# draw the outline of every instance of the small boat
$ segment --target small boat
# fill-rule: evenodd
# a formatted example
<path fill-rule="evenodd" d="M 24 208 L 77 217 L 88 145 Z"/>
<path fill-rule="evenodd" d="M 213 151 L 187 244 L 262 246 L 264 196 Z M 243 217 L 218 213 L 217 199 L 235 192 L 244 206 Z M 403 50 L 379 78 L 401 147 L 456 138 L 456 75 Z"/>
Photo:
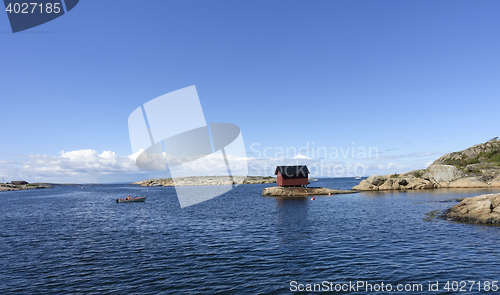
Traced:
<path fill-rule="evenodd" d="M 361 176 L 356 176 L 355 179 L 361 179 Z"/>
<path fill-rule="evenodd" d="M 145 202 L 146 198 L 147 197 L 137 197 L 139 198 L 123 199 L 116 199 L 116 202 L 118 203 L 122 203 L 139 202 Z"/>

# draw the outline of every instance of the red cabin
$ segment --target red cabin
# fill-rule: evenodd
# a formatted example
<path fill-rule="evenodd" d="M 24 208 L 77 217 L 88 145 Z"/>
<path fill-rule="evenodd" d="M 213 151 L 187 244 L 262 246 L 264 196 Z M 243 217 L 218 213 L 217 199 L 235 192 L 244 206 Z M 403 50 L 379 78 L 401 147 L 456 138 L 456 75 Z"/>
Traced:
<path fill-rule="evenodd" d="M 299 186 L 306 186 L 309 184 L 308 177 L 309 171 L 306 165 L 301 165 L 299 166 L 277 166 L 275 171 L 275 175 L 277 175 L 277 185 L 282 187 Z"/>

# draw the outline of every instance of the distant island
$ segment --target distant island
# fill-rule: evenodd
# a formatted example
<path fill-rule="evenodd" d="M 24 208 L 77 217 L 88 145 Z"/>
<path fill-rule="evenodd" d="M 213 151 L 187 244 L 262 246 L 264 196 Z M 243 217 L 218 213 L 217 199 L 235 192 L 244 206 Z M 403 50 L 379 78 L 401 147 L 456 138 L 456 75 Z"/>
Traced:
<path fill-rule="evenodd" d="M 177 186 L 200 186 L 213 185 L 254 184 L 259 184 L 276 183 L 276 178 L 269 176 L 266 177 L 262 176 L 231 176 L 233 177 L 225 176 L 192 176 L 188 177 L 171 178 L 151 179 L 132 183 L 132 185 L 149 186 L 149 187 L 156 186 L 162 186 L 166 187 Z"/>
<path fill-rule="evenodd" d="M 154 179 L 150 179 L 142 181 L 131 183 L 131 185 L 139 185 L 144 187 L 165 186 L 163 187 L 180 186 L 195 186 L 218 185 L 227 185 L 256 184 L 263 184 L 276 183 L 278 178 L 271 176 L 231 176 L 233 177 L 225 176 L 189 176 L 191 177 L 168 178 Z M 318 179 L 310 178 L 309 181 L 315 181 Z M 175 179 L 175 185 L 173 184 Z"/>
<path fill-rule="evenodd" d="M 52 185 L 45 183 L 35 183 L 31 184 L 25 181 L 14 181 L 5 184 L 1 183 L 0 184 L 0 191 L 16 191 L 32 189 L 43 189 L 50 188 L 53 186 Z"/>
<path fill-rule="evenodd" d="M 497 137 L 487 142 L 473 146 L 464 150 L 447 154 L 433 162 L 427 169 L 416 170 L 400 174 L 380 175 L 373 175 L 359 183 L 353 190 L 366 191 L 411 190 L 449 188 L 500 188 L 500 142 Z M 461 199 L 459 204 L 447 210 L 442 217 L 449 220 L 472 223 L 493 224 L 500 224 L 500 194 L 488 194 L 474 197 Z"/>

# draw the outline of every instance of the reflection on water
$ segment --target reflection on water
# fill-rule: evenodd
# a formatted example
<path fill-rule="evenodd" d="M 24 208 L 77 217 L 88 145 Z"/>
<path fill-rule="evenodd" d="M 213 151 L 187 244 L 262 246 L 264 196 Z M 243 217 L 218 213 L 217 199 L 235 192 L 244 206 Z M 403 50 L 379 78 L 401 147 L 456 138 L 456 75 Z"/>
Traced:
<path fill-rule="evenodd" d="M 423 191 L 362 193 L 311 198 L 270 198 L 261 196 L 262 189 L 268 185 L 243 185 L 219 197 L 181 210 L 173 188 L 135 187 L 124 185 L 111 185 L 76 187 L 62 187 L 41 191 L 6 192 L 0 195 L 0 241 L 2 248 L 0 252 L 0 293 L 103 293 L 230 294 L 255 293 L 288 294 L 291 280 L 306 283 L 319 283 L 324 280 L 339 282 L 358 280 L 396 283 L 459 280 L 497 280 L 500 227 L 462 224 L 434 218 L 436 214 L 457 203 L 440 201 L 497 192 L 483 189 L 471 190 L 447 189 Z M 346 190 L 359 182 L 352 179 L 330 179 L 316 181 L 313 185 Z M 114 200 L 129 194 L 148 196 L 146 203 L 117 204 Z"/>

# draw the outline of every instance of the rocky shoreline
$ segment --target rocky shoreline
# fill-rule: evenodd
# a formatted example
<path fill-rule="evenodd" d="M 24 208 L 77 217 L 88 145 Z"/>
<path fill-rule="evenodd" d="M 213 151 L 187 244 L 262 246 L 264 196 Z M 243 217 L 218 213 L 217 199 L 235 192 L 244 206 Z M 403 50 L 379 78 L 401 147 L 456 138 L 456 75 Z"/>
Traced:
<path fill-rule="evenodd" d="M 300 197 L 317 195 L 342 194 L 346 194 L 357 193 L 357 191 L 349 190 L 338 190 L 319 187 L 281 187 L 275 186 L 277 187 L 272 187 L 264 188 L 262 194 L 263 196 L 284 197 Z"/>
<path fill-rule="evenodd" d="M 443 156 L 430 165 L 427 169 L 416 170 L 400 174 L 380 175 L 372 175 L 351 189 L 361 191 L 417 190 L 424 189 L 455 188 L 500 188 L 500 142 L 497 137 L 487 142 L 476 145 L 462 151 L 451 153 Z M 447 210 L 442 216 L 445 220 L 482 224 L 500 224 L 500 194 L 486 194 L 459 200 L 460 203 Z"/>
<path fill-rule="evenodd" d="M 31 184 L 23 185 L 5 184 L 0 184 L 0 191 L 16 191 L 34 189 L 43 189 L 52 188 L 52 186 L 48 184 Z"/>
<path fill-rule="evenodd" d="M 464 199 L 458 204 L 447 210 L 443 216 L 446 220 L 480 224 L 500 224 L 500 194 L 488 194 Z"/>
<path fill-rule="evenodd" d="M 433 164 L 426 169 L 412 171 L 401 174 L 383 175 L 373 175 L 366 179 L 361 181 L 358 185 L 352 188 L 353 190 L 368 191 L 401 190 L 433 189 L 444 188 L 500 188 L 500 173 L 492 175 L 480 175 L 469 173 L 459 170 L 456 166 L 448 165 L 437 165 Z"/>
<path fill-rule="evenodd" d="M 352 189 L 364 191 L 405 190 L 448 188 L 500 188 L 500 141 L 495 138 L 485 143 L 479 144 L 462 151 L 448 154 L 438 159 L 426 169 L 415 170 L 401 174 L 381 175 L 373 175 L 362 181 Z"/>
<path fill-rule="evenodd" d="M 174 186 L 195 186 L 218 185 L 230 185 L 237 184 L 235 185 L 246 184 L 259 184 L 276 183 L 276 177 L 248 176 L 234 176 L 231 178 L 227 176 L 194 176 L 192 177 L 167 178 L 157 179 L 151 179 L 132 183 L 132 185 L 149 186 L 149 187 L 156 186 L 164 186 L 169 187 Z"/>

